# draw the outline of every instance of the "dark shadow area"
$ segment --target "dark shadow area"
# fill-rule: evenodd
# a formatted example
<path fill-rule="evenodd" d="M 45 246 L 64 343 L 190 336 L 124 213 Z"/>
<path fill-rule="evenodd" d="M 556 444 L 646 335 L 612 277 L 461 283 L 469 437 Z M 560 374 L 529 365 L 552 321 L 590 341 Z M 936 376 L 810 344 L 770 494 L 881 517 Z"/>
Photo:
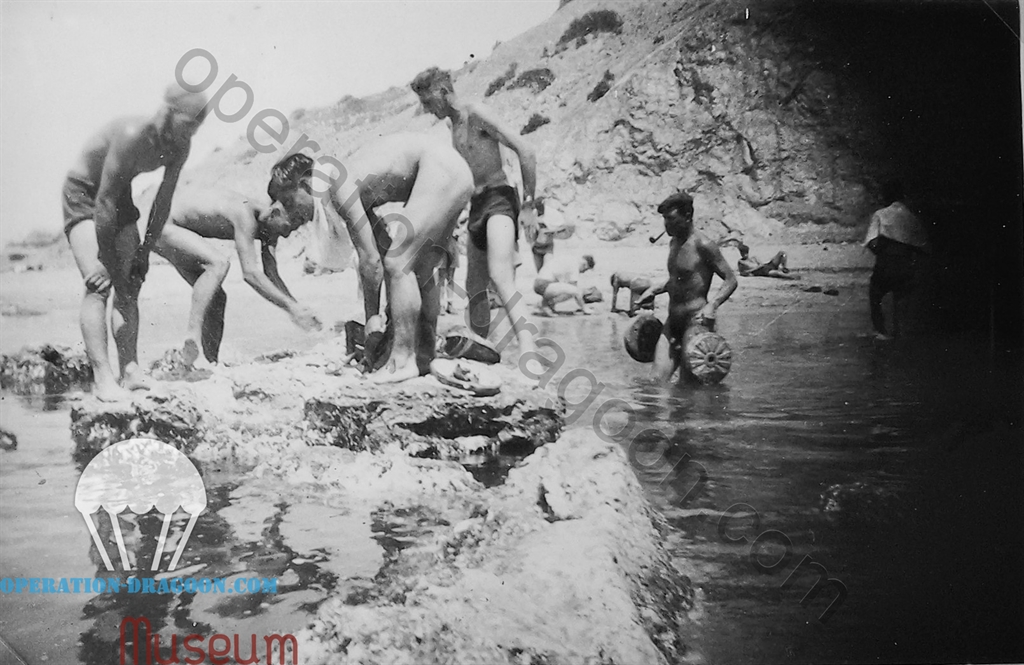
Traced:
<path fill-rule="evenodd" d="M 879 181 L 894 177 L 902 180 L 910 200 L 931 230 L 935 249 L 925 290 L 931 329 L 937 333 L 985 332 L 998 346 L 1020 346 L 1022 331 L 1022 265 L 1022 158 L 1019 20 L 1019 4 L 1011 2 L 855 2 L 775 3 L 771 31 L 790 37 L 794 52 L 817 61 L 818 68 L 833 73 L 846 89 L 842 101 L 858 100 L 857 114 L 869 125 L 849 141 L 866 164 L 866 175 Z"/>

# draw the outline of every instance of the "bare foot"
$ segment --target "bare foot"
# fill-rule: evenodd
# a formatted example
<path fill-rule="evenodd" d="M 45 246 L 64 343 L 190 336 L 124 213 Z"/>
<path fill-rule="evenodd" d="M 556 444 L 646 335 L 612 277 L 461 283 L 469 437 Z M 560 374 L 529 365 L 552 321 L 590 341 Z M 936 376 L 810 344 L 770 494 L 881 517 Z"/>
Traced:
<path fill-rule="evenodd" d="M 371 382 L 378 383 L 396 383 L 414 378 L 420 377 L 420 371 L 414 358 L 410 358 L 408 362 L 399 367 L 394 360 L 390 360 L 380 369 L 370 374 L 368 378 Z"/>
<path fill-rule="evenodd" d="M 152 390 L 152 384 L 148 377 L 144 375 L 141 369 L 136 366 L 133 370 L 125 370 L 122 379 L 122 387 L 128 390 Z"/>
<path fill-rule="evenodd" d="M 99 400 L 103 402 L 116 402 L 129 400 L 131 396 L 129 391 L 123 388 L 112 381 L 94 384 L 93 395 Z"/>
<path fill-rule="evenodd" d="M 189 338 L 184 341 L 181 353 L 183 363 L 187 366 L 191 367 L 199 357 L 200 351 L 198 343 L 193 338 Z"/>

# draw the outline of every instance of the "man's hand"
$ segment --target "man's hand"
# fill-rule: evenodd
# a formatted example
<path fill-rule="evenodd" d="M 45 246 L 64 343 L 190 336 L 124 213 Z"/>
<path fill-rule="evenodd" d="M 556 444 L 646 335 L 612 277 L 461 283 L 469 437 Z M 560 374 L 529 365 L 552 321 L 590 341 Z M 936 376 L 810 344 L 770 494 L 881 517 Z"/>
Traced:
<path fill-rule="evenodd" d="M 97 264 L 96 268 L 85 278 L 85 282 L 86 286 L 89 291 L 103 294 L 109 291 L 111 284 L 111 279 L 107 270 L 102 264 Z"/>
<path fill-rule="evenodd" d="M 539 224 L 537 215 L 531 204 L 529 207 L 523 207 L 519 216 L 519 221 L 525 237 L 531 245 L 536 242 L 539 234 Z"/>
<path fill-rule="evenodd" d="M 716 306 L 712 303 L 707 303 L 702 309 L 700 313 L 699 322 L 706 325 L 710 323 L 712 327 L 716 319 Z"/>
<path fill-rule="evenodd" d="M 289 310 L 289 314 L 295 324 L 303 330 L 307 332 L 321 330 L 321 323 L 315 313 L 309 307 L 299 304 L 295 304 Z"/>
<path fill-rule="evenodd" d="M 383 317 L 380 315 L 374 315 L 368 320 L 364 328 L 364 332 L 366 336 L 375 333 L 384 333 L 386 328 Z"/>

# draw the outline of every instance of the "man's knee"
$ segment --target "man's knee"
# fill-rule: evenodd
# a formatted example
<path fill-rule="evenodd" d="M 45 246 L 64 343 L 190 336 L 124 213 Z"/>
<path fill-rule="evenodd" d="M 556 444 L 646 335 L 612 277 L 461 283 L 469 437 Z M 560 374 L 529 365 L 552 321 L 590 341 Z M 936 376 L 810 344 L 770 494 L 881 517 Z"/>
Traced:
<path fill-rule="evenodd" d="M 210 263 L 207 270 L 217 277 L 220 282 L 223 282 L 227 275 L 230 269 L 230 262 L 227 258 L 219 257 Z"/>

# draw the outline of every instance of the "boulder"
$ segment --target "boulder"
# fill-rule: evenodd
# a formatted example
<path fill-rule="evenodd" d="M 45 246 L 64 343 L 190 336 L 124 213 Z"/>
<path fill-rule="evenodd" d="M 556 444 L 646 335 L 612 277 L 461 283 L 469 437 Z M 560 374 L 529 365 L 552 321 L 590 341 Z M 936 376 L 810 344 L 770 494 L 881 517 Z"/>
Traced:
<path fill-rule="evenodd" d="M 0 384 L 2 388 L 22 395 L 55 394 L 65 392 L 76 387 L 84 388 L 92 384 L 92 368 L 84 352 L 73 351 L 68 347 L 45 344 L 40 346 L 26 347 L 14 354 L 0 356 Z"/>

